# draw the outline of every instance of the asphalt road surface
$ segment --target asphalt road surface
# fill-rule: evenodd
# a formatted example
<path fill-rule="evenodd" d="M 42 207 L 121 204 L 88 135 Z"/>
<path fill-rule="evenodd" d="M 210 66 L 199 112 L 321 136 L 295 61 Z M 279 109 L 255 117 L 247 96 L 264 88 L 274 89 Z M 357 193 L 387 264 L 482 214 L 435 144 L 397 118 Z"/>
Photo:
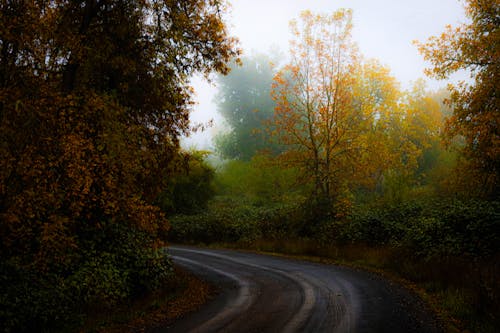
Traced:
<path fill-rule="evenodd" d="M 373 274 L 348 268 L 243 252 L 179 246 L 173 246 L 168 249 L 175 263 L 218 286 L 221 292 L 210 302 L 197 311 L 186 316 L 160 332 L 351 332 L 441 332 L 434 317 L 426 311 L 423 303 L 400 286 L 391 283 Z"/>

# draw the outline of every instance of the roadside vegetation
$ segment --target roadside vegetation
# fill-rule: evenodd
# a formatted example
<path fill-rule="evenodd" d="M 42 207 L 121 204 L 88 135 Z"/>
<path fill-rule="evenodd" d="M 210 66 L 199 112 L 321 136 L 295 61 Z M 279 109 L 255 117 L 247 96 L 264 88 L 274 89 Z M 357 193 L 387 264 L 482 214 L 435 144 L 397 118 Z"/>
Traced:
<path fill-rule="evenodd" d="M 491 22 L 498 16 L 498 6 L 493 3 L 471 1 L 467 10 L 472 22 L 419 45 L 422 53 L 433 65 L 428 74 L 443 78 L 457 69 L 470 69 L 476 83 L 432 92 L 418 79 L 408 90 L 403 90 L 388 69 L 375 60 L 368 60 L 359 55 L 350 35 L 352 13 L 343 9 L 331 15 L 317 15 L 307 12 L 291 25 L 295 38 L 291 44 L 291 59 L 288 64 L 271 67 L 269 63 L 280 63 L 276 56 L 259 54 L 242 58 L 242 66 L 234 65 L 230 74 L 219 78 L 220 94 L 217 98 L 219 111 L 229 126 L 216 140 L 216 155 L 222 160 L 212 167 L 211 179 L 205 178 L 204 186 L 214 194 L 209 201 L 200 202 L 198 212 L 188 210 L 172 215 L 169 237 L 173 242 L 223 246 L 286 254 L 327 258 L 339 263 L 381 271 L 396 279 L 402 279 L 430 303 L 446 324 L 448 331 L 494 332 L 499 327 L 500 289 L 497 279 L 500 273 L 500 203 L 498 199 L 498 56 L 498 23 Z M 467 48 L 470 43 L 485 46 L 480 50 Z M 270 84 L 271 69 L 275 74 Z M 205 160 L 205 170 L 211 165 Z"/>
<path fill-rule="evenodd" d="M 228 72 L 227 63 L 239 55 L 234 38 L 228 36 L 221 14 L 226 8 L 221 1 L 88 1 L 1 1 L 0 7 L 0 332 L 55 332 L 61 330 L 77 331 L 97 308 L 104 314 L 120 305 L 156 292 L 161 288 L 173 292 L 169 286 L 174 272 L 172 263 L 163 250 L 169 225 L 165 215 L 156 204 L 159 195 L 172 181 L 175 171 L 183 167 L 185 154 L 181 152 L 179 138 L 190 132 L 189 115 L 192 103 L 192 89 L 187 82 L 194 73 Z"/>

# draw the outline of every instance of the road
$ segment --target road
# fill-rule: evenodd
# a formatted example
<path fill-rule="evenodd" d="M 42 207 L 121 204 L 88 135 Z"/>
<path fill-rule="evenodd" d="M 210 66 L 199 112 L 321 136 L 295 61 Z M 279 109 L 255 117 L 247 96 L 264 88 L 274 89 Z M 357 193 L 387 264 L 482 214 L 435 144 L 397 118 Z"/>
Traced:
<path fill-rule="evenodd" d="M 175 263 L 216 284 L 221 291 L 214 300 L 203 306 L 200 310 L 185 317 L 159 332 L 341 332 L 441 332 L 432 315 L 427 312 L 421 301 L 401 287 L 370 273 L 333 265 L 329 265 L 237 251 L 208 249 L 180 246 L 173 246 L 168 249 Z"/>

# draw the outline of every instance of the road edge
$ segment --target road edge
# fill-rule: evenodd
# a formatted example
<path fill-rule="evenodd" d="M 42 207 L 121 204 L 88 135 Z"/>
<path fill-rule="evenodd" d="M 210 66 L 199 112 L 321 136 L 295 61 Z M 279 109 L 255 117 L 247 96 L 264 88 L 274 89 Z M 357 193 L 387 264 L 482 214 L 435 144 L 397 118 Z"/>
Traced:
<path fill-rule="evenodd" d="M 265 251 L 242 247 L 235 244 L 215 244 L 205 245 L 173 243 L 172 246 L 187 246 L 199 248 L 226 250 L 231 250 L 291 259 L 344 267 L 373 274 L 379 278 L 383 279 L 407 292 L 422 304 L 425 310 L 434 317 L 438 326 L 443 332 L 450 333 L 459 333 L 463 331 L 458 328 L 456 320 L 449 315 L 439 304 L 438 300 L 416 284 L 416 283 L 402 277 L 393 272 L 354 262 L 336 260 L 332 258 L 307 255 L 300 255 L 276 252 Z"/>

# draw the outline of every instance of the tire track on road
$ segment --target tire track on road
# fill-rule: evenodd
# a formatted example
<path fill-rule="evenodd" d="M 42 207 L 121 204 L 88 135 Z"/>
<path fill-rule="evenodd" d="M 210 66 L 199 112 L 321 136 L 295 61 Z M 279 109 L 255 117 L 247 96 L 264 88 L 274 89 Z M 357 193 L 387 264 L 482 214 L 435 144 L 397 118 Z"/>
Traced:
<path fill-rule="evenodd" d="M 435 316 L 427 310 L 423 302 L 403 288 L 374 274 L 341 266 L 321 264 L 238 251 L 207 249 L 183 246 L 172 246 L 170 250 L 174 261 L 218 286 L 221 291 L 218 296 L 195 312 L 167 327 L 153 332 L 198 332 L 202 333 L 219 332 L 242 333 L 254 332 L 265 333 L 285 332 L 382 333 L 439 333 L 443 332 Z"/>
<path fill-rule="evenodd" d="M 303 296 L 302 304 L 298 312 L 294 314 L 283 329 L 282 332 L 286 333 L 293 332 L 298 332 L 306 323 L 310 316 L 316 302 L 316 298 L 314 289 L 308 281 L 302 277 L 296 274 L 292 274 L 288 272 L 274 268 L 269 267 L 246 262 L 242 260 L 237 259 L 227 256 L 201 250 L 196 250 L 174 247 L 170 248 L 177 251 L 192 253 L 214 257 L 238 264 L 254 268 L 271 272 L 285 277 L 292 281 L 301 288 L 301 292 Z M 227 276 L 228 272 L 223 272 L 217 269 L 214 269 L 206 265 L 200 264 L 200 266 L 203 266 L 214 271 L 218 271 Z M 229 274 L 235 279 L 240 279 L 233 275 Z"/>
<path fill-rule="evenodd" d="M 211 271 L 235 281 L 239 287 L 238 296 L 227 305 L 224 310 L 219 312 L 216 317 L 214 317 L 191 331 L 192 333 L 211 332 L 218 331 L 231 322 L 234 318 L 243 313 L 249 308 L 255 297 L 251 295 L 250 284 L 247 280 L 242 279 L 235 275 L 196 261 L 178 256 L 173 255 L 172 259 L 188 264 L 188 265 L 200 267 Z"/>

